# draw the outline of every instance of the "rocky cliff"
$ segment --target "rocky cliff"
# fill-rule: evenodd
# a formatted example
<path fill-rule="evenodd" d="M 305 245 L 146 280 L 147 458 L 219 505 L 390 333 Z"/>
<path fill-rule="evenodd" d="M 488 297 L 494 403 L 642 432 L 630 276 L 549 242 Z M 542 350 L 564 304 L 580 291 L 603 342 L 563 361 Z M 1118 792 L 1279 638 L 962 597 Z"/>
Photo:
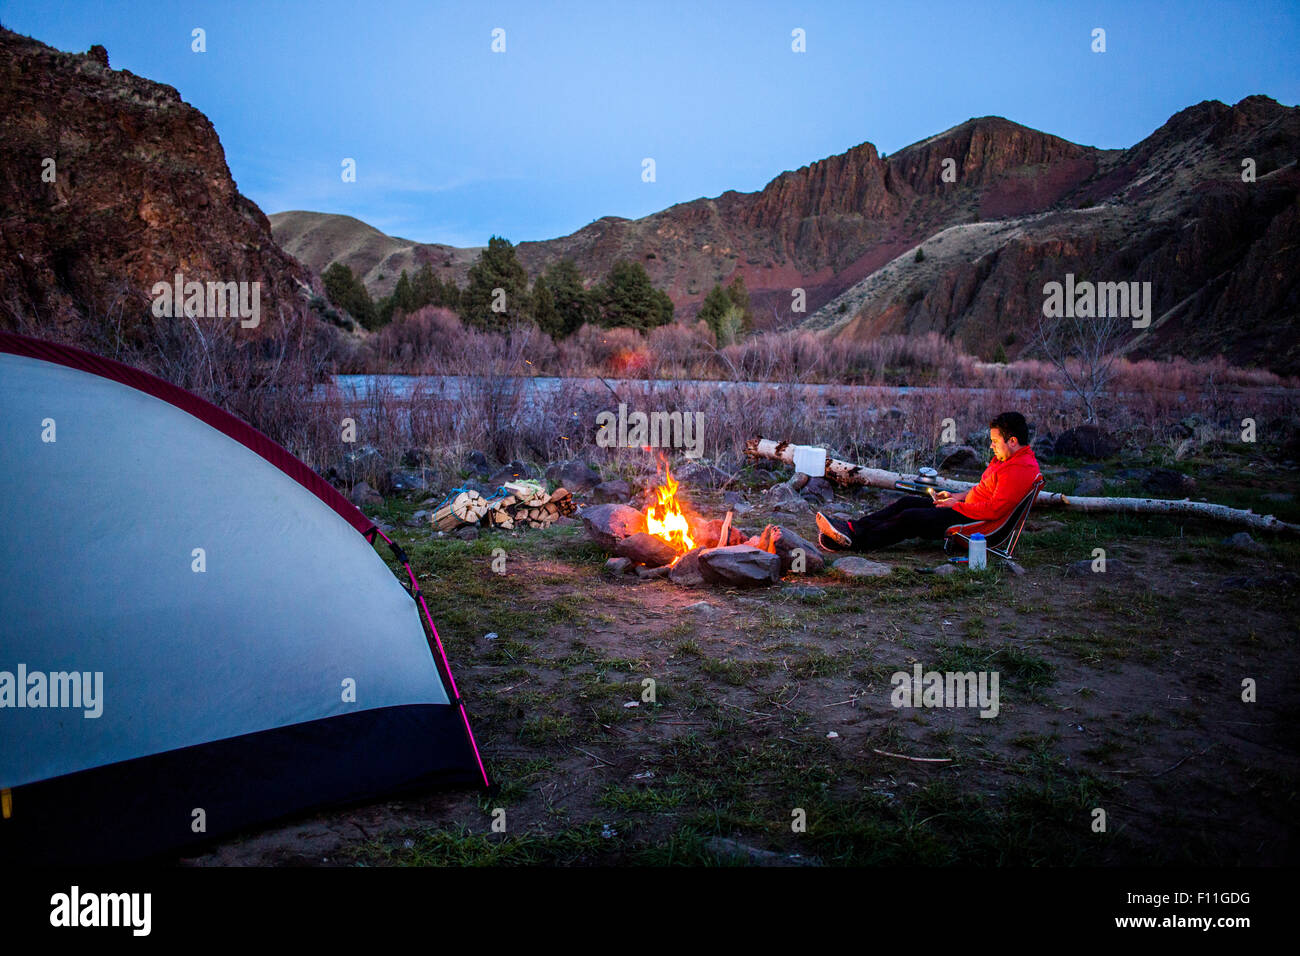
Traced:
<path fill-rule="evenodd" d="M 0 326 L 96 345 L 107 337 L 143 335 L 153 284 L 182 273 L 187 281 L 260 282 L 261 328 L 247 331 L 250 337 L 262 335 L 291 316 L 315 322 L 306 312 L 304 295 L 313 273 L 274 244 L 267 216 L 236 188 L 215 130 L 205 115 L 184 102 L 175 89 L 111 67 L 102 46 L 83 54 L 64 53 L 0 27 Z"/>

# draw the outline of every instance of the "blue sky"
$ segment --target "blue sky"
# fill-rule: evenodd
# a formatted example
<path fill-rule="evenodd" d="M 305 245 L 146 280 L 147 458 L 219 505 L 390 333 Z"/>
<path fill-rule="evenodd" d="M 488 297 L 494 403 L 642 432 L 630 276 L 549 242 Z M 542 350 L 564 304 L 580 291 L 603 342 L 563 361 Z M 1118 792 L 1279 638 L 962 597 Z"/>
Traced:
<path fill-rule="evenodd" d="M 868 141 L 888 153 L 976 116 L 994 114 L 1089 145 L 1113 148 L 1135 144 L 1180 109 L 1209 98 L 1231 103 L 1257 92 L 1294 106 L 1300 98 L 1300 3 L 1023 2 L 998 4 L 925 2 L 555 2 L 493 3 L 387 2 L 59 3 L 0 0 L 0 23 L 60 49 L 82 52 L 95 42 L 107 46 L 112 65 L 170 85 L 212 120 L 239 188 L 268 213 L 297 208 L 352 215 L 392 234 L 427 242 L 482 246 L 493 233 L 517 242 L 565 235 L 606 214 L 635 218 L 696 197 L 759 189 L 774 176 Z M 207 53 L 191 52 L 191 30 L 205 29 Z M 343 158 L 357 160 L 357 182 L 341 181 Z M 791 31 L 805 30 L 807 53 L 791 52 Z M 1091 52 L 1092 30 L 1106 30 L 1106 53 Z M 657 181 L 642 182 L 642 159 L 655 159 Z M 492 53 L 492 30 L 505 29 L 505 53 Z"/>

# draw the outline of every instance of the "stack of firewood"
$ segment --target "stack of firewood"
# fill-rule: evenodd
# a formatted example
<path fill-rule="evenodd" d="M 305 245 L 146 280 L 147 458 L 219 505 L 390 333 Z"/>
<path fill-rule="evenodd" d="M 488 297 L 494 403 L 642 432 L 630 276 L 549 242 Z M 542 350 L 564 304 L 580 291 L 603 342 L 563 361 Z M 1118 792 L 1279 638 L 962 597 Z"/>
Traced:
<path fill-rule="evenodd" d="M 478 524 L 488 528 L 497 527 L 507 529 L 519 527 L 541 528 L 548 527 L 562 516 L 574 514 L 577 506 L 570 493 L 562 487 L 549 494 L 540 482 L 531 480 L 504 483 L 493 498 L 485 498 L 474 491 L 457 491 L 431 515 L 432 527 L 438 531 L 451 531 L 467 525 Z"/>

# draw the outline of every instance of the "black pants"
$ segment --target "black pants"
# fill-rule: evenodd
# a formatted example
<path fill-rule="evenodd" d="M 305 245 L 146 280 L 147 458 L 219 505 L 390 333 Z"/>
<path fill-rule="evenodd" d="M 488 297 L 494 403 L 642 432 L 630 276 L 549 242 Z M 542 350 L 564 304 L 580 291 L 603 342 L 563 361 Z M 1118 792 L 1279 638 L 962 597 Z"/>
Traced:
<path fill-rule="evenodd" d="M 954 525 L 970 523 L 970 519 L 951 508 L 938 508 L 928 496 L 914 496 L 908 495 L 875 512 L 850 521 L 854 550 L 868 551 L 886 547 L 910 538 L 921 538 L 929 540 L 942 540 L 945 530 Z"/>

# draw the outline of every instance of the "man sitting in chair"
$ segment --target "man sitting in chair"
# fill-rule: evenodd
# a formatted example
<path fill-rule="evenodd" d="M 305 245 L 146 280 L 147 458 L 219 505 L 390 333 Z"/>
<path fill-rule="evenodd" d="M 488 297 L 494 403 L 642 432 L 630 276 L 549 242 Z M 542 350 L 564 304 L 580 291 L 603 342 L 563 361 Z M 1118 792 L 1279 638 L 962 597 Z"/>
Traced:
<path fill-rule="evenodd" d="M 1004 412 L 990 422 L 989 433 L 993 457 L 976 486 L 957 497 L 941 490 L 930 496 L 906 496 L 879 510 L 852 520 L 829 518 L 819 512 L 816 516 L 822 550 L 846 550 L 869 551 L 889 546 L 909 538 L 941 540 L 951 527 L 959 526 L 962 533 L 987 532 L 998 528 L 1027 494 L 1040 475 L 1039 465 L 1029 443 L 1026 419 L 1019 412 Z"/>

